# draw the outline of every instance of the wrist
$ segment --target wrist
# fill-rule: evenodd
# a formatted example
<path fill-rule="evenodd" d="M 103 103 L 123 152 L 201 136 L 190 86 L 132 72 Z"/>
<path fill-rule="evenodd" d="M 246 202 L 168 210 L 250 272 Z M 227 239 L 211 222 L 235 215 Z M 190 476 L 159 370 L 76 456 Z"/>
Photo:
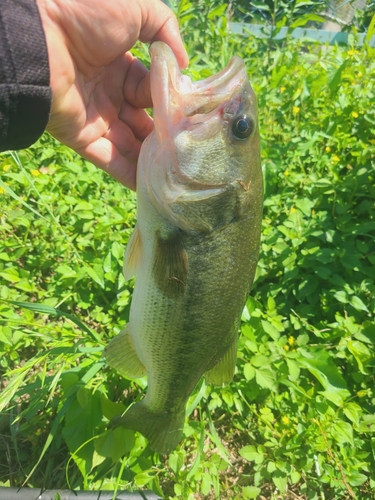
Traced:
<path fill-rule="evenodd" d="M 67 93 L 74 80 L 74 68 L 72 60 L 69 54 L 67 40 L 63 31 L 58 22 L 58 12 L 59 8 L 58 3 L 53 0 L 36 0 L 42 22 L 46 40 L 47 49 L 50 73 L 50 85 L 52 92 L 52 100 L 51 115 L 49 125 L 53 118 L 59 110 L 61 98 Z"/>

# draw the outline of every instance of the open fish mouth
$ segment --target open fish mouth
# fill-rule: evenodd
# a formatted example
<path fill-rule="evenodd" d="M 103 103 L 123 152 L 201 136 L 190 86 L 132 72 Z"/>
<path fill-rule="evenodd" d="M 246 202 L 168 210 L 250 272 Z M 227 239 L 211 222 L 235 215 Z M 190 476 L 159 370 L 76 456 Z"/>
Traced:
<path fill-rule="evenodd" d="M 150 45 L 151 65 L 150 79 L 154 113 L 154 132 L 146 139 L 146 143 L 153 143 L 153 147 L 146 147 L 147 154 L 153 156 L 153 160 L 141 161 L 138 176 L 146 179 L 143 185 L 147 192 L 148 199 L 153 203 L 160 215 L 171 221 L 180 228 L 187 229 L 189 225 L 177 223 L 170 204 L 190 201 L 215 196 L 226 190 L 228 183 L 225 174 L 213 173 L 203 161 L 204 152 L 209 146 L 213 150 L 205 155 L 215 155 L 215 150 L 226 142 L 229 148 L 233 145 L 233 140 L 231 124 L 236 117 L 240 120 L 252 106 L 256 109 L 255 96 L 250 86 L 244 63 L 240 57 L 234 56 L 223 70 L 201 81 L 193 82 L 188 76 L 182 75 L 175 56 L 169 46 L 162 42 L 155 42 Z M 182 158 L 186 156 L 190 157 L 188 162 Z M 217 144 L 213 146 L 215 139 Z"/>
<path fill-rule="evenodd" d="M 177 61 L 171 49 L 165 44 L 161 42 L 154 42 L 150 47 L 151 63 L 153 69 L 151 73 L 151 89 L 154 108 L 154 115 L 156 126 L 161 122 L 171 126 L 184 117 L 189 117 L 196 114 L 206 114 L 210 113 L 227 100 L 247 81 L 247 77 L 244 64 L 241 58 L 234 56 L 226 67 L 218 73 L 207 78 L 193 83 L 189 77 L 181 74 Z"/>

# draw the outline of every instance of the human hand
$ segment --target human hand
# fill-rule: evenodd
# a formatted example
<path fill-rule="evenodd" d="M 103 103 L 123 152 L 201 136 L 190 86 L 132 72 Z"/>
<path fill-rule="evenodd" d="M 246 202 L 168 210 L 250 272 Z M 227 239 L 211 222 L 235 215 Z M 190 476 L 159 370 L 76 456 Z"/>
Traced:
<path fill-rule="evenodd" d="M 159 40 L 168 44 L 174 52 L 181 68 L 187 67 L 188 57 L 182 43 L 177 21 L 172 11 L 159 0 L 113 0 L 106 2 L 99 0 L 37 0 L 47 41 L 50 69 L 50 81 L 53 97 L 50 120 L 46 129 L 56 138 L 105 171 L 124 185 L 134 189 L 136 184 L 136 166 L 141 144 L 153 128 L 153 121 L 143 108 L 152 106 L 148 71 L 129 51 L 137 41 L 148 42 Z"/>

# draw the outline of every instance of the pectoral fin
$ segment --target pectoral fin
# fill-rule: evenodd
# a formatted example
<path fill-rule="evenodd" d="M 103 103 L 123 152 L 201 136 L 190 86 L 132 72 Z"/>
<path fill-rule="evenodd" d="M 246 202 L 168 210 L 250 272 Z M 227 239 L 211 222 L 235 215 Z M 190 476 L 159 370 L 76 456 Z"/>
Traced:
<path fill-rule="evenodd" d="M 121 374 L 128 378 L 140 378 L 146 374 L 146 369 L 140 361 L 136 352 L 131 338 L 129 325 L 127 325 L 124 330 L 123 330 L 109 342 L 108 346 L 104 350 L 103 355 L 109 365 Z"/>
<path fill-rule="evenodd" d="M 136 275 L 138 266 L 140 261 L 141 251 L 141 239 L 140 232 L 137 224 L 131 235 L 127 245 L 124 257 L 124 264 L 123 271 L 125 280 L 129 280 Z"/>
<path fill-rule="evenodd" d="M 228 384 L 232 381 L 235 369 L 236 364 L 237 352 L 237 345 L 238 337 L 236 333 L 230 346 L 224 354 L 224 355 L 216 365 L 211 369 L 205 372 L 204 375 L 207 383 L 210 384 L 220 386 Z"/>
<path fill-rule="evenodd" d="M 184 293 L 186 288 L 188 265 L 187 255 L 180 235 L 177 231 L 172 237 L 165 239 L 157 234 L 154 254 L 153 275 L 155 282 L 162 294 L 170 298 L 173 298 Z"/>

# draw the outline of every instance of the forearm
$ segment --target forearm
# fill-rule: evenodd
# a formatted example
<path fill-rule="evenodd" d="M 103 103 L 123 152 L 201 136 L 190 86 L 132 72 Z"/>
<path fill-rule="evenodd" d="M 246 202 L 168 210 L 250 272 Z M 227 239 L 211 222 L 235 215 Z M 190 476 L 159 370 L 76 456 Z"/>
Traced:
<path fill-rule="evenodd" d="M 21 149 L 27 147 L 37 140 L 44 130 L 48 122 L 52 98 L 46 41 L 38 9 L 35 0 L 1 0 L 0 5 L 0 151 L 11 149 Z"/>

